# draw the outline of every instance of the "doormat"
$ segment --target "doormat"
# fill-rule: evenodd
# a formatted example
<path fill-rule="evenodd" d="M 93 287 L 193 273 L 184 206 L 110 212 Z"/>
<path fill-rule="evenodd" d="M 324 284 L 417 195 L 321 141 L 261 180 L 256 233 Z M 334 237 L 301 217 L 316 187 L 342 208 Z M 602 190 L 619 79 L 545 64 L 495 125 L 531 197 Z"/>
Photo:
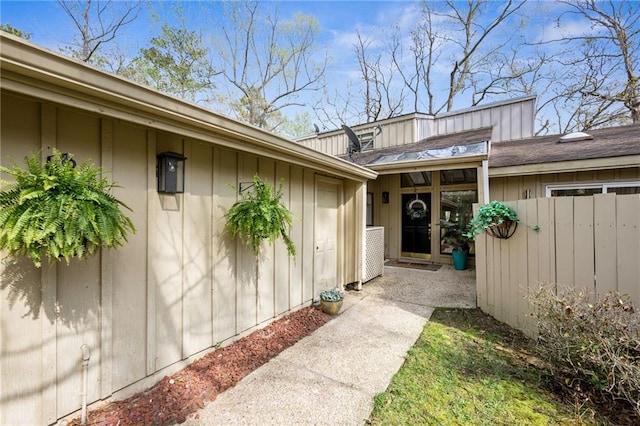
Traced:
<path fill-rule="evenodd" d="M 396 259 L 391 259 L 386 262 L 385 266 L 403 267 L 407 268 L 416 269 L 422 270 L 435 271 L 439 270 L 442 265 L 440 264 L 430 263 L 414 262 L 400 261 Z"/>

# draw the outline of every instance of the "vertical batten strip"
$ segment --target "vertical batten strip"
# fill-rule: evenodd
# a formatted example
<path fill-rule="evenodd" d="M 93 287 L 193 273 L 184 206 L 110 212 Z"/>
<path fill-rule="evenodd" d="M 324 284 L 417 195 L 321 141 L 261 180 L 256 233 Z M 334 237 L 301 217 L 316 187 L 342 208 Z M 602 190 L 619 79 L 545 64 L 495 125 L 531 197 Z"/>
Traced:
<path fill-rule="evenodd" d="M 47 321 L 46 312 L 56 312 L 57 290 L 57 282 L 56 265 L 48 261 L 43 263 L 41 275 L 42 283 L 42 301 L 40 317 L 42 324 L 42 370 L 43 374 L 42 383 L 51 385 L 42 385 L 42 417 L 47 425 L 53 423 L 57 420 L 57 340 L 57 321 Z M 56 136 L 57 132 L 56 118 L 58 113 L 53 105 L 42 103 L 41 108 L 41 152 L 43 162 L 57 144 Z"/>
<path fill-rule="evenodd" d="M 149 244 L 151 240 L 151 233 L 150 224 L 156 223 L 157 219 L 157 210 L 155 206 L 156 193 L 157 189 L 156 174 L 156 132 L 150 129 L 147 133 L 147 178 L 148 182 L 147 201 L 148 208 L 147 233 L 147 327 L 146 361 L 147 369 L 147 375 L 153 374 L 156 370 L 156 280 L 152 268 L 151 250 L 149 250 Z"/>
<path fill-rule="evenodd" d="M 190 204 L 192 175 L 194 171 L 194 167 L 190 142 L 182 138 L 182 152 L 185 157 L 192 159 L 190 166 L 188 166 L 184 178 L 185 178 L 182 208 L 180 212 L 180 221 L 183 238 L 181 240 L 181 256 L 180 279 L 182 291 L 181 297 L 182 309 L 182 336 L 181 359 L 187 359 L 190 355 L 189 350 L 191 347 L 191 325 L 187 307 L 189 290 L 185 272 L 187 259 L 189 259 L 185 241 L 185 237 L 187 232 L 185 218 L 187 209 L 191 210 Z"/>
<path fill-rule="evenodd" d="M 108 397 L 112 391 L 112 345 L 113 333 L 112 329 L 113 305 L 113 255 L 110 249 L 102 249 L 100 255 L 100 286 L 101 294 L 100 317 L 101 351 L 101 388 L 99 394 L 101 399 Z M 113 121 L 104 117 L 101 121 L 101 167 L 103 171 L 103 177 L 112 183 L 113 177 Z"/>

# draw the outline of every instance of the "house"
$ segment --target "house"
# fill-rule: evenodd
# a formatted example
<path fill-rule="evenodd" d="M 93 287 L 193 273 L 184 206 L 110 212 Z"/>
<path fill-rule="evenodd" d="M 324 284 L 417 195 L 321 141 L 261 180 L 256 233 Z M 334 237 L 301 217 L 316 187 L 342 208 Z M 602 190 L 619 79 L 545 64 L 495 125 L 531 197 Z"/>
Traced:
<path fill-rule="evenodd" d="M 118 250 L 106 250 L 89 260 L 35 267 L 26 260 L 0 265 L 0 424 L 53 424 L 81 408 L 83 344 L 89 346 L 88 402 L 123 398 L 145 388 L 218 346 L 244 335 L 287 312 L 309 305 L 324 289 L 362 281 L 366 183 L 377 175 L 369 169 L 319 152 L 106 73 L 0 32 L 0 162 L 5 166 L 34 152 L 41 152 L 43 160 L 56 148 L 80 161 L 89 160 L 103 168 L 109 178 L 122 186 L 114 194 L 133 209 L 130 215 L 138 231 Z M 239 199 L 238 188 L 257 174 L 269 183 L 284 182 L 284 200 L 297 217 L 290 232 L 299 252 L 295 258 L 289 258 L 283 243 L 265 247 L 259 258 L 223 232 L 225 212 Z M 184 193 L 168 194 L 158 192 L 156 176 L 157 154 L 175 152 L 185 156 Z"/>
<path fill-rule="evenodd" d="M 0 424 L 52 424 L 80 409 L 82 346 L 89 346 L 88 402 L 123 398 L 143 389 L 216 347 L 246 334 L 289 311 L 310 304 L 324 288 L 365 281 L 366 225 L 384 228 L 384 256 L 450 262 L 450 248 L 441 243 L 439 219 L 459 220 L 471 217 L 473 203 L 597 191 L 637 192 L 640 180 L 640 146 L 637 125 L 589 132 L 594 139 L 559 142 L 558 137 L 534 138 L 535 97 L 530 96 L 439 115 L 413 114 L 353 127 L 360 150 L 354 150 L 344 130 L 327 131 L 293 142 L 165 95 L 43 49 L 0 32 L 0 164 L 7 165 L 37 151 L 45 158 L 55 149 L 73 154 L 76 161 L 90 160 L 102 167 L 110 179 L 122 185 L 114 194 L 130 206 L 137 231 L 121 249 L 105 251 L 86 262 L 48 265 L 38 270 L 26 261 L 0 264 Z M 284 181 L 285 201 L 297 217 L 291 233 L 299 252 L 295 259 L 289 258 L 283 243 L 265 247 L 259 259 L 224 233 L 224 213 L 239 199 L 238 188 L 258 174 L 269 183 Z M 185 156 L 184 194 L 158 193 L 156 171 L 158 153 L 175 152 Z"/>
<path fill-rule="evenodd" d="M 424 259 L 441 263 L 451 263 L 451 248 L 441 241 L 440 219 L 466 221 L 472 217 L 472 204 L 478 202 L 485 203 L 494 199 L 505 201 L 539 197 L 587 194 L 601 192 L 640 193 L 640 125 L 636 124 L 572 135 L 561 139 L 561 135 L 534 137 L 535 97 L 529 96 L 434 116 L 415 114 L 354 126 L 352 130 L 361 149 L 349 154 L 350 140 L 346 131 L 338 130 L 321 133 L 301 139 L 299 143 L 345 158 L 377 172 L 378 176 L 367 184 L 367 224 L 385 227 L 385 257 L 390 258 Z"/>

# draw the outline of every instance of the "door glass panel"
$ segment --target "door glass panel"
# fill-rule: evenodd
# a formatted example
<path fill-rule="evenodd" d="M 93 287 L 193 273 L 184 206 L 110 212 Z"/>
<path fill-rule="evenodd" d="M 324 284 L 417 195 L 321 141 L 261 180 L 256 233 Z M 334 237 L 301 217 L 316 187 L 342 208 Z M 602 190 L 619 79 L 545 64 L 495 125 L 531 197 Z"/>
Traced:
<path fill-rule="evenodd" d="M 410 257 L 427 259 L 431 259 L 431 193 L 416 193 L 414 194 L 402 194 L 402 232 L 401 253 L 403 257 Z"/>
<path fill-rule="evenodd" d="M 457 224 L 464 228 L 469 222 L 473 215 L 472 205 L 477 202 L 478 198 L 477 194 L 477 190 L 462 190 L 458 191 L 442 191 L 440 194 L 441 206 L 440 219 Z M 440 251 L 444 254 L 450 254 L 453 248 L 442 241 L 446 229 L 440 228 Z M 474 244 L 470 241 L 470 253 L 474 253 Z"/>

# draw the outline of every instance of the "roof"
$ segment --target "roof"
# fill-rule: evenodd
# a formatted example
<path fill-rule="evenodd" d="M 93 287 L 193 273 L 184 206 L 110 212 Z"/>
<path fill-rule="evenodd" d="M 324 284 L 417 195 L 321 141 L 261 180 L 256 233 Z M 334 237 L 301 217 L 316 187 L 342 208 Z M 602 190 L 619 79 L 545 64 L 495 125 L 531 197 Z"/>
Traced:
<path fill-rule="evenodd" d="M 387 148 L 365 151 L 361 153 L 354 153 L 352 157 L 355 163 L 361 165 L 368 165 L 380 157 L 390 155 L 424 151 L 430 149 L 440 149 L 477 142 L 486 141 L 490 140 L 492 132 L 491 127 L 480 129 L 430 137 L 412 144 L 400 145 Z"/>
<path fill-rule="evenodd" d="M 489 156 L 489 167 L 491 168 L 519 166 L 585 160 L 599 159 L 640 155 L 640 123 L 631 125 L 587 131 L 594 139 L 559 142 L 561 135 L 554 135 L 495 143 L 492 144 Z"/>

